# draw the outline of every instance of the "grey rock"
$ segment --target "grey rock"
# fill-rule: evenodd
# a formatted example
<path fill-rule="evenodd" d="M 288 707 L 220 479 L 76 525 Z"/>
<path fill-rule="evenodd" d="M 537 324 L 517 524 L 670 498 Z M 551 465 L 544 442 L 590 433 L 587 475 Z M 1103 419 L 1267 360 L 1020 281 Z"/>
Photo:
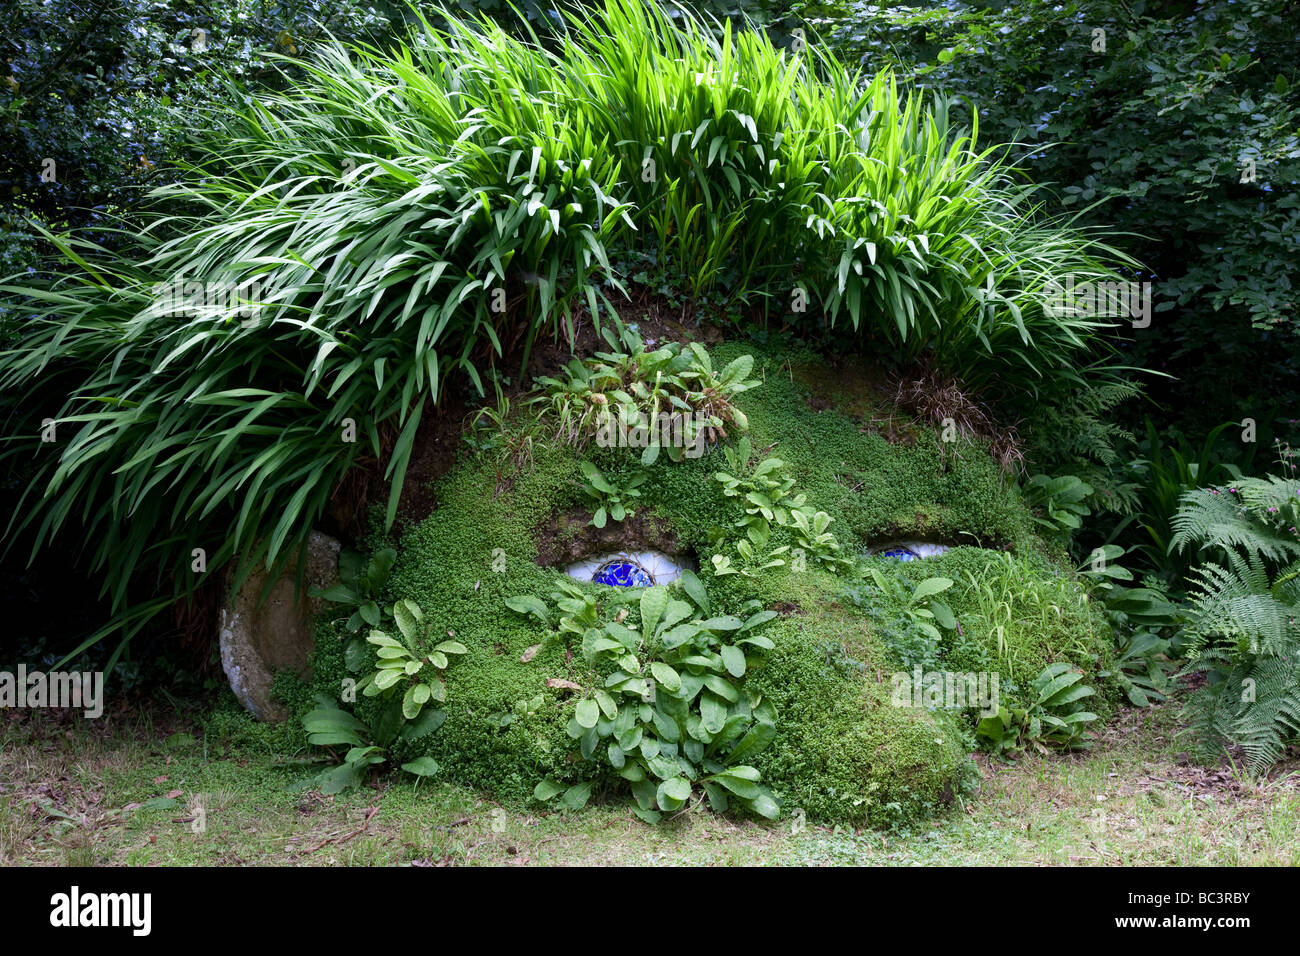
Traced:
<path fill-rule="evenodd" d="M 290 716 L 283 704 L 272 699 L 272 685 L 277 672 L 288 670 L 310 678 L 310 659 L 314 646 L 313 625 L 325 602 L 306 596 L 312 588 L 327 588 L 338 583 L 337 565 L 341 542 L 325 534 L 313 531 L 309 540 L 302 594 L 295 590 L 296 567 L 276 580 L 265 603 L 258 601 L 267 581 L 267 572 L 262 568 L 249 575 L 238 592 L 230 593 L 220 612 L 219 628 L 222 665 L 236 698 L 260 721 L 281 722 Z"/>

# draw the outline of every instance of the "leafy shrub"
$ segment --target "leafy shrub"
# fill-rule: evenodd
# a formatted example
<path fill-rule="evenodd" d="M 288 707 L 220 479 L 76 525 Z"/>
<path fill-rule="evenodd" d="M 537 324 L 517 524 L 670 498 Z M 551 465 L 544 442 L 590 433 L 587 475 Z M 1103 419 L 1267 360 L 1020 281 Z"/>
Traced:
<path fill-rule="evenodd" d="M 957 622 L 950 608 L 943 602 L 929 599 L 953 587 L 952 579 L 941 577 L 928 577 L 914 585 L 899 577 L 885 574 L 878 568 L 869 566 L 866 573 L 875 585 L 874 589 L 855 584 L 845 590 L 843 598 L 866 612 L 873 625 L 873 631 L 889 651 L 895 662 L 909 670 L 919 664 L 923 669 L 939 661 L 944 638 L 939 628 L 949 631 L 956 630 Z"/>
<path fill-rule="evenodd" d="M 323 793 L 336 793 L 360 785 L 365 772 L 389 760 L 388 748 L 397 741 L 414 742 L 439 729 L 446 717 L 445 711 L 425 704 L 445 702 L 446 692 L 442 674 L 449 666 L 450 657 L 467 653 L 467 647 L 455 640 L 441 641 L 429 650 L 429 625 L 417 604 L 404 599 L 394 604 L 391 613 L 399 628 L 400 640 L 382 631 L 371 630 L 364 642 L 373 646 L 376 659 L 368 673 L 352 687 L 368 698 L 379 698 L 379 706 L 369 724 L 323 695 L 318 698 L 319 706 L 302 718 L 311 744 L 327 747 L 349 745 L 342 763 L 318 776 L 317 781 Z M 367 655 L 359 641 L 348 643 L 345 653 L 349 671 L 359 672 L 367 669 Z M 402 769 L 417 776 L 430 776 L 440 771 L 437 762 L 426 756 L 403 763 Z"/>
<path fill-rule="evenodd" d="M 901 97 L 891 75 L 882 73 L 860 88 L 857 77 L 817 44 L 789 60 L 759 35 L 743 32 L 716 38 L 687 16 L 674 31 L 657 8 L 611 2 L 604 13 L 576 24 L 575 63 L 584 75 L 597 75 L 595 122 L 622 151 L 633 204 L 651 222 L 641 235 L 655 238 L 657 256 L 687 275 L 715 277 L 725 259 L 740 271 L 737 288 L 770 301 L 778 311 L 799 316 L 799 297 L 821 303 L 833 323 L 845 311 L 853 329 L 909 356 L 930 351 L 973 386 L 996 386 L 1004 362 L 1015 363 L 1021 389 L 1034 390 L 1040 380 L 1077 377 L 1054 360 L 1087 348 L 1099 326 L 1088 320 L 1053 318 L 1042 308 L 1045 281 L 1066 272 L 1104 275 L 1106 248 L 1074 233 L 1038 222 L 1034 190 L 1015 183 L 995 153 L 974 154 L 968 139 L 950 125 L 946 98 Z"/>
<path fill-rule="evenodd" d="M 618 523 L 636 514 L 629 506 L 630 501 L 640 496 L 639 487 L 646 478 L 644 473 L 636 473 L 619 485 L 614 484 L 602 474 L 596 466 L 589 462 L 583 462 L 580 467 L 586 480 L 581 486 L 584 493 L 596 506 L 591 523 L 594 527 L 603 528 L 609 518 Z"/>
<path fill-rule="evenodd" d="M 1203 488 L 1239 472 L 1216 453 L 1220 434 L 1234 423 L 1221 423 L 1206 434 L 1197 448 L 1181 435 L 1171 441 L 1164 440 L 1154 422 L 1147 418 L 1145 440 L 1138 447 L 1140 456 L 1131 463 L 1136 479 L 1139 506 L 1136 523 L 1141 533 L 1138 548 L 1155 574 L 1167 585 L 1177 586 L 1190 568 L 1190 560 L 1172 545 L 1175 532 L 1174 522 L 1183 495 L 1192 489 Z"/>
<path fill-rule="evenodd" d="M 1170 669 L 1165 662 L 1169 659 L 1170 640 L 1149 629 L 1139 629 L 1118 647 L 1113 670 L 1102 672 L 1101 677 L 1114 679 L 1129 701 L 1136 706 L 1143 707 L 1164 699 L 1169 685 Z"/>
<path fill-rule="evenodd" d="M 1093 493 L 1093 488 L 1074 475 L 1050 476 L 1039 474 L 1030 477 L 1024 486 L 1026 500 L 1034 511 L 1032 519 L 1058 540 L 1068 541 L 1071 533 L 1081 528 L 1083 518 L 1091 514 L 1091 510 L 1085 503 Z"/>
<path fill-rule="evenodd" d="M 185 131 L 206 112 L 222 110 L 229 103 L 226 90 L 213 79 L 225 75 L 254 83 L 276 79 L 271 63 L 278 54 L 308 55 L 333 38 L 351 41 L 384 37 L 389 32 L 391 12 L 383 2 L 292 0 L 270 4 L 257 0 L 213 0 L 200 5 L 141 0 L 89 5 L 72 0 L 8 0 L 6 72 L 0 94 L 0 180 L 12 205 L 2 214 L 6 229 L 17 228 L 29 216 L 47 224 L 87 226 L 99 242 L 118 243 L 116 215 L 132 215 L 147 187 L 177 175 L 175 165 L 188 152 Z M 33 243 L 18 251 L 22 267 L 42 268 L 45 250 Z M 53 181 L 42 180 L 45 159 L 55 160 Z M 0 264 L 0 276 L 19 271 Z"/>
<path fill-rule="evenodd" d="M 346 625 L 348 631 L 355 633 L 365 624 L 375 628 L 379 626 L 382 612 L 378 601 L 397 555 L 394 549 L 382 549 L 369 558 L 352 549 L 345 549 L 340 552 L 338 567 L 340 584 L 324 590 L 313 591 L 311 596 L 355 608 Z"/>
<path fill-rule="evenodd" d="M 1300 146 L 1300 86 L 1295 79 L 1294 8 L 1289 0 L 1202 0 L 1196 3 L 1132 3 L 1127 0 L 1084 0 L 1064 5 L 1047 0 L 1000 4 L 948 0 L 886 5 L 866 0 L 817 0 L 802 13 L 842 57 L 873 70 L 891 67 L 908 80 L 978 105 L 985 143 L 1015 143 L 1012 156 L 1036 182 L 1060 184 L 1051 211 L 1077 210 L 1081 221 L 1121 229 L 1114 242 L 1147 264 L 1157 303 L 1152 330 L 1134 332 L 1130 363 L 1160 369 L 1174 376 L 1151 384 L 1154 395 L 1194 435 L 1224 420 L 1251 414 L 1264 426 L 1278 415 L 1291 417 L 1300 369 L 1295 357 L 1294 281 L 1287 265 L 1296 259 Z M 1093 50 L 1095 29 L 1106 31 L 1106 52 Z M 1255 163 L 1255 181 L 1243 181 L 1247 161 Z"/>
<path fill-rule="evenodd" d="M 708 594 L 693 573 L 685 571 L 680 586 L 688 601 L 676 600 L 669 589 L 658 586 L 640 591 L 640 631 L 625 626 L 622 614 L 598 627 L 594 602 L 574 585 L 561 581 L 556 603 L 561 613 L 557 634 L 581 635 L 581 653 L 600 679 L 577 700 L 566 730 L 578 743 L 582 760 L 598 760 L 631 786 L 639 816 L 651 823 L 687 805 L 697 785 L 717 812 L 725 812 L 732 801 L 764 817 L 776 817 L 779 807 L 761 783 L 760 772 L 742 762 L 768 745 L 776 735 L 776 717 L 769 705 L 741 685 L 753 648 L 772 650 L 774 643 L 754 630 L 777 615 L 759 609 L 756 601 L 740 609 L 743 616 L 711 615 Z M 538 783 L 534 795 L 544 801 L 561 795 L 565 806 L 584 806 L 596 782 L 595 778 L 567 787 L 549 779 Z M 515 609 L 548 620 L 546 605 L 534 596 L 523 596 L 507 602 Z"/>
<path fill-rule="evenodd" d="M 1021 749 L 1027 744 L 1043 752 L 1052 747 L 1068 750 L 1090 747 L 1089 735 L 1085 725 L 1097 719 L 1097 715 L 1084 709 L 1083 699 L 1096 693 L 1094 689 L 1081 683 L 1084 675 L 1068 663 L 1060 662 L 1048 666 L 1033 682 L 1030 688 L 1032 702 L 1026 707 L 1000 707 L 997 714 L 981 719 L 976 728 L 977 737 L 995 752 Z"/>
<path fill-rule="evenodd" d="M 824 512 L 816 511 L 806 505 L 807 495 L 795 492 L 796 480 L 785 472 L 785 462 L 774 456 L 765 457 L 752 467 L 753 449 L 749 439 L 743 436 L 734 447 L 723 448 L 729 471 L 714 472 L 714 479 L 721 484 L 724 497 L 738 499 L 744 512 L 732 525 L 745 534 L 733 545 L 741 560 L 736 565 L 724 551 L 730 543 L 725 535 L 718 535 L 714 545 L 719 549 L 710 559 L 718 576 L 737 574 L 751 577 L 764 570 L 784 566 L 791 545 L 783 545 L 768 551 L 767 546 L 773 526 L 793 528 L 795 540 L 804 553 L 829 566 L 851 563 L 838 556 L 839 545 L 833 533 L 827 530 L 832 519 Z"/>
<path fill-rule="evenodd" d="M 1127 467 L 1130 461 L 1121 454 L 1130 448 L 1136 437 L 1117 420 L 1116 409 L 1142 393 L 1138 386 L 1129 382 L 1088 383 L 1049 402 L 1040 403 L 1033 411 L 1027 455 L 1035 471 L 1050 475 L 1074 474 L 1094 491 L 1084 502 L 1093 512 L 1111 512 L 1127 516 L 1137 509 L 1137 485 Z"/>
<path fill-rule="evenodd" d="M 748 422 L 734 402 L 735 397 L 759 383 L 747 378 L 753 366 L 752 356 L 741 356 L 716 373 L 706 351 L 698 344 L 665 343 L 650 351 L 635 329 L 626 326 L 615 316 L 613 326 L 601 330 L 611 352 L 598 352 L 591 358 L 571 360 L 566 366 L 567 378 L 541 377 L 537 380 L 546 392 L 532 401 L 541 404 L 544 419 L 554 419 L 557 439 L 580 448 L 594 438 L 604 447 L 615 446 L 614 428 L 637 432 L 644 440 L 643 465 L 654 464 L 664 443 L 664 416 L 672 416 L 669 427 L 679 433 L 670 435 L 667 452 L 672 461 L 681 461 L 686 448 L 727 438 L 727 426 L 743 432 Z"/>
<path fill-rule="evenodd" d="M 1113 680 L 1135 706 L 1144 707 L 1165 698 L 1171 670 L 1172 639 L 1169 635 L 1182 621 L 1181 611 L 1160 591 L 1151 588 L 1127 587 L 1114 582 L 1133 580 L 1133 574 L 1119 562 L 1126 550 L 1118 545 L 1108 545 L 1094 550 L 1091 560 L 1077 570 L 1093 581 L 1094 594 L 1102 601 L 1116 638 L 1116 655 L 1112 666 L 1098 675 L 1103 678 Z"/>

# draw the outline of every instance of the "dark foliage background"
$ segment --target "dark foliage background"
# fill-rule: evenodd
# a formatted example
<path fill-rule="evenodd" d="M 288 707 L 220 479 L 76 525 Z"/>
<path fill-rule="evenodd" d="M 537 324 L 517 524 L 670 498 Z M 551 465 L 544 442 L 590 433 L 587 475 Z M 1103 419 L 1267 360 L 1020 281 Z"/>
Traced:
<path fill-rule="evenodd" d="M 1147 265 L 1157 306 L 1150 328 L 1125 332 L 1117 341 L 1130 365 L 1165 373 L 1142 377 L 1146 398 L 1095 402 L 1072 420 L 1059 409 L 1002 409 L 1010 417 L 1025 417 L 1033 471 L 1109 471 L 1109 484 L 1131 502 L 1084 531 L 1077 551 L 1111 538 L 1147 548 L 1148 569 L 1174 583 L 1179 569 L 1162 564 L 1160 542 L 1148 528 L 1166 528 L 1178 493 L 1234 466 L 1258 472 L 1267 465 L 1269 442 L 1293 440 L 1300 381 L 1300 298 L 1294 279 L 1300 248 L 1300 8 L 1293 0 L 939 2 L 907 4 L 708 1 L 700 9 L 717 17 L 748 18 L 781 44 L 824 43 L 869 73 L 891 65 L 903 80 L 979 105 L 981 146 L 1006 142 L 1030 178 L 1052 184 L 1060 209 L 1078 212 L 1079 221 L 1126 232 L 1115 243 Z M 328 35 L 383 44 L 406 15 L 398 3 L 306 0 L 175 0 L 2 0 L 4 62 L 0 69 L 0 275 L 59 268 L 32 226 L 84 230 L 95 241 L 112 247 L 148 189 L 176 176 L 193 128 L 221 104 L 220 74 L 253 84 L 284 82 L 270 64 L 278 54 L 307 55 Z M 17 539 L 5 556 L 0 581 L 18 619 L 34 622 L 15 633 L 31 654 L 49 654 L 50 635 L 82 636 L 104 618 L 94 582 L 76 575 L 71 557 L 46 554 L 28 569 L 25 542 Z M 6 515 L 24 483 L 24 465 L 11 462 L 0 487 Z M 548 4 L 526 0 L 518 7 L 539 31 L 553 18 Z M 458 4 L 515 23 L 504 0 Z M 0 348 L 23 333 L 0 302 Z M 1240 442 L 1241 427 L 1216 428 L 1248 417 L 1258 424 L 1256 444 Z M 1078 434 L 1096 435 L 1108 455 L 1069 445 Z M 16 421 L 10 396 L 0 396 L 0 417 Z M 54 182 L 41 178 L 46 158 L 56 161 Z M 1200 458 L 1199 477 L 1177 464 Z M 171 651 L 152 652 L 172 666 Z"/>

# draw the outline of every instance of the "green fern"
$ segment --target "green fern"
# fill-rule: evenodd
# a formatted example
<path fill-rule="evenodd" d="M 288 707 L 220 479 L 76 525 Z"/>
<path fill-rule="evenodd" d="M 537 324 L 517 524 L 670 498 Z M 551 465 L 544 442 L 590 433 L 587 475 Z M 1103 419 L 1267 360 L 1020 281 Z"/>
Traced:
<path fill-rule="evenodd" d="M 1182 550 L 1194 544 L 1203 549 L 1224 548 L 1257 555 L 1266 560 L 1280 562 L 1300 557 L 1300 537 L 1295 530 L 1300 524 L 1300 489 L 1295 481 L 1271 476 L 1263 478 L 1243 478 L 1231 486 L 1194 489 L 1183 495 L 1172 523 L 1174 533 L 1170 547 Z"/>
<path fill-rule="evenodd" d="M 1117 423 L 1113 408 L 1141 394 L 1141 388 L 1130 382 L 1108 380 L 1087 385 L 1056 402 L 1043 404 L 1036 411 L 1030 429 L 1030 447 L 1027 453 L 1038 471 L 1052 474 L 1073 473 L 1095 489 L 1086 502 L 1093 510 L 1125 514 L 1135 513 L 1138 503 L 1138 484 L 1126 480 L 1118 446 L 1134 443 L 1136 437 Z"/>
<path fill-rule="evenodd" d="M 1264 773 L 1282 757 L 1288 744 L 1300 737 L 1300 559 L 1300 491 L 1293 478 L 1242 478 L 1232 486 L 1191 490 L 1182 496 L 1173 524 L 1172 546 L 1222 552 L 1225 562 L 1206 561 L 1193 571 L 1188 622 L 1183 630 L 1191 672 L 1205 675 L 1207 683 L 1190 698 L 1187 713 L 1197 755 L 1210 760 L 1227 746 L 1240 746 L 1251 773 Z"/>
<path fill-rule="evenodd" d="M 1277 656 L 1285 655 L 1300 646 L 1300 631 L 1297 587 L 1300 562 L 1292 565 L 1272 582 L 1263 560 L 1257 554 L 1244 558 L 1230 550 L 1228 568 L 1209 562 L 1191 572 L 1197 579 L 1191 591 L 1191 622 L 1184 630 L 1189 659 L 1196 660 L 1205 646 L 1225 642 L 1235 645 L 1239 652 Z"/>
<path fill-rule="evenodd" d="M 1244 750 L 1247 770 L 1261 775 L 1283 757 L 1288 743 L 1300 737 L 1300 660 L 1293 654 L 1286 658 L 1264 657 L 1225 672 L 1213 671 L 1214 680 L 1196 692 L 1188 705 L 1192 719 L 1189 729 L 1195 739 L 1197 756 L 1211 760 L 1225 745 L 1234 743 Z"/>

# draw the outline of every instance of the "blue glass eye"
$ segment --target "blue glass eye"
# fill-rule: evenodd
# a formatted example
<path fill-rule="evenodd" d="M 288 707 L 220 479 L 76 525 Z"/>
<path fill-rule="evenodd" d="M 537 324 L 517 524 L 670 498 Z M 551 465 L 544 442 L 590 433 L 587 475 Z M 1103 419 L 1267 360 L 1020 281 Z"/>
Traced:
<path fill-rule="evenodd" d="M 867 554 L 880 558 L 889 558 L 904 562 L 926 559 L 942 554 L 949 550 L 949 546 L 921 541 L 896 541 L 867 550 Z"/>
<path fill-rule="evenodd" d="M 654 577 L 641 565 L 627 558 L 620 558 L 605 563 L 596 570 L 592 577 L 592 582 L 617 587 L 652 587 L 655 583 Z"/>
<path fill-rule="evenodd" d="M 909 549 L 903 548 L 891 548 L 881 552 L 883 556 L 897 559 L 901 561 L 909 561 L 917 559 L 917 555 Z"/>
<path fill-rule="evenodd" d="M 683 570 L 690 567 L 690 559 L 683 556 L 674 557 L 657 551 L 645 550 L 641 551 L 624 551 L 592 555 L 567 566 L 565 570 L 568 575 L 576 580 L 618 587 L 649 587 L 668 584 L 678 579 Z"/>

